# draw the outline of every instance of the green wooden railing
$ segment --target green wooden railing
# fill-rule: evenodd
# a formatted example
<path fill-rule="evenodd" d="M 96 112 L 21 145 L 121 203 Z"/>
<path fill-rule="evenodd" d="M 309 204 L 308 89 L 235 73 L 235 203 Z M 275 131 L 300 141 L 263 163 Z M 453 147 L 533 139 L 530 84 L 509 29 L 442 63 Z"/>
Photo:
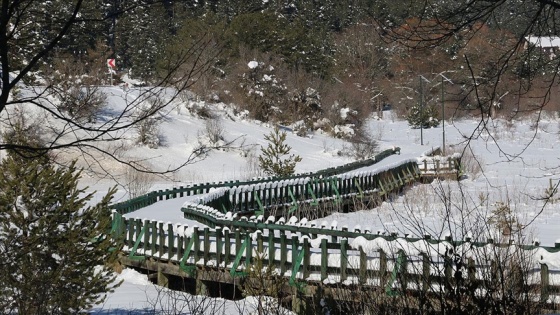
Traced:
<path fill-rule="evenodd" d="M 177 188 L 154 191 L 144 195 L 119 203 L 113 204 L 112 208 L 123 215 L 153 204 L 159 201 L 190 196 L 206 194 L 212 189 L 224 187 L 237 187 L 274 182 L 281 180 L 295 180 L 308 177 L 314 177 L 319 178 L 328 177 L 349 172 L 361 168 L 370 166 L 392 155 L 400 153 L 400 148 L 392 148 L 384 151 L 376 155 L 374 158 L 350 163 L 337 167 L 329 168 L 312 173 L 300 174 L 287 177 L 270 177 L 247 181 L 229 181 L 213 183 L 208 183 L 196 184 L 188 186 L 181 186 Z"/>
<path fill-rule="evenodd" d="M 327 202 L 336 203 L 349 198 L 378 198 L 382 199 L 392 192 L 398 191 L 419 179 L 421 175 L 416 160 L 408 160 L 394 165 L 390 168 L 380 171 L 355 172 L 324 178 L 312 177 L 293 179 L 227 188 L 214 192 L 210 198 L 201 198 L 191 203 L 186 203 L 182 210 L 185 218 L 197 220 L 212 227 L 225 224 L 230 218 L 224 217 L 227 212 L 243 215 L 247 214 L 266 215 L 270 209 L 284 206 L 288 208 L 287 214 L 290 214 L 305 204 L 313 206 L 321 202 Z"/>
<path fill-rule="evenodd" d="M 559 283 L 550 283 L 551 275 L 558 273 L 543 263 L 538 263 L 538 256 L 560 252 L 560 244 L 554 247 L 544 247 L 537 244 L 529 245 L 493 244 L 492 240 L 477 242 L 469 240 L 436 240 L 429 238 L 411 238 L 381 235 L 365 231 L 349 231 L 345 229 L 330 229 L 323 227 L 314 227 L 258 223 L 252 226 L 255 230 L 232 229 L 219 227 L 215 229 L 192 227 L 125 217 L 115 212 L 113 236 L 124 241 L 124 250 L 132 260 L 153 259 L 166 263 L 173 263 L 180 266 L 187 276 L 195 276 L 196 270 L 202 267 L 225 268 L 233 277 L 247 276 L 247 266 L 260 259 L 263 266 L 273 268 L 277 274 L 286 277 L 289 283 L 294 286 L 309 282 L 314 282 L 369 285 L 384 288 L 388 295 L 396 295 L 411 288 L 419 290 L 436 284 L 447 285 L 453 281 L 456 256 L 447 256 L 448 249 L 454 249 L 454 253 L 461 253 L 465 270 L 465 278 L 474 283 L 482 283 L 493 277 L 493 260 L 498 260 L 501 253 L 517 250 L 528 251 L 526 264 L 532 258 L 536 266 L 528 271 L 527 284 L 540 292 L 540 298 L 546 300 L 549 294 L 560 291 Z M 377 242 L 379 249 L 374 250 L 368 249 L 367 241 Z M 428 249 L 422 252 L 407 253 L 406 248 Z M 381 248 L 389 248 L 389 252 Z"/>
<path fill-rule="evenodd" d="M 431 174 L 459 172 L 460 166 L 456 159 L 426 159 L 419 164 L 418 160 L 405 160 L 379 170 L 359 170 L 399 151 L 387 150 L 374 159 L 327 170 L 285 178 L 270 178 L 244 182 L 233 181 L 229 182 L 197 185 L 162 191 L 152 192 L 140 197 L 114 205 L 112 235 L 124 243 L 123 250 L 131 260 L 142 260 L 147 258 L 175 263 L 188 275 L 192 275 L 200 265 L 227 268 L 232 276 L 246 276 L 246 265 L 254 263 L 255 257 L 261 257 L 266 265 L 276 267 L 280 275 L 287 276 L 291 285 L 299 285 L 301 281 L 325 281 L 336 278 L 340 282 L 385 285 L 388 293 L 396 294 L 393 288 L 398 276 L 410 273 L 405 266 L 408 261 L 417 259 L 402 253 L 396 256 L 379 251 L 373 254 L 366 252 L 361 246 L 349 243 L 356 240 L 388 242 L 398 244 L 396 235 L 385 236 L 366 230 L 307 225 L 304 221 L 278 219 L 267 215 L 271 208 L 284 207 L 288 215 L 304 204 L 316 206 L 323 202 L 339 203 L 350 198 L 383 198 L 418 180 L 424 171 Z M 161 201 L 186 196 L 197 196 L 194 202 L 186 203 L 181 210 L 186 218 L 193 219 L 208 226 L 203 229 L 153 221 L 128 218 L 122 215 Z M 466 241 L 441 241 L 428 238 L 400 238 L 408 243 L 421 242 L 435 246 L 443 242 L 455 246 L 483 247 L 489 244 Z M 544 249 L 553 253 L 559 249 L 533 246 L 518 247 L 527 250 Z M 426 264 L 440 264 L 433 261 L 424 262 L 423 270 L 430 269 Z M 548 285 L 545 274 L 538 285 Z M 372 268 L 371 261 L 377 261 L 376 267 Z M 549 270 L 543 265 L 540 270 Z"/>

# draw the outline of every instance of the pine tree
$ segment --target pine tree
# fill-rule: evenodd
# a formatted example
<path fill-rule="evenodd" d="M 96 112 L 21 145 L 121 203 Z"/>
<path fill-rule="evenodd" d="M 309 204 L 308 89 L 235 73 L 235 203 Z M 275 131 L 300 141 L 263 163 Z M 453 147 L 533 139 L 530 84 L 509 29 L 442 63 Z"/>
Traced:
<path fill-rule="evenodd" d="M 162 2 L 147 3 L 147 5 L 144 1 L 134 0 L 126 4 L 122 9 L 127 10 L 125 14 L 118 16 L 114 32 L 114 49 L 119 69 L 128 69 L 130 75 L 134 78 L 144 80 L 148 82 L 155 77 L 155 65 L 163 49 L 165 43 L 170 39 L 171 23 L 170 17 Z"/>
<path fill-rule="evenodd" d="M 422 107 L 417 104 L 410 109 L 406 118 L 409 124 L 413 128 L 431 128 L 439 126 L 439 118 L 438 120 L 439 113 L 436 107 L 431 105 Z"/>
<path fill-rule="evenodd" d="M 0 309 L 7 313 L 32 314 L 63 314 L 78 313 L 103 300 L 103 293 L 114 288 L 114 276 L 107 266 L 107 262 L 114 258 L 117 252 L 108 250 L 114 245 L 110 238 L 104 237 L 110 229 L 111 219 L 108 205 L 114 193 L 113 189 L 96 204 L 90 204 L 93 194 L 77 187 L 80 174 L 73 162 L 68 168 L 56 167 L 47 156 L 34 159 L 23 159 L 10 152 L 0 165 L 0 248 L 0 255 L 2 259 L 2 272 L 0 276 Z"/>
<path fill-rule="evenodd" d="M 265 136 L 265 140 L 269 142 L 266 148 L 261 147 L 261 154 L 259 157 L 259 163 L 260 167 L 267 175 L 276 176 L 287 176 L 294 173 L 296 164 L 302 160 L 300 156 L 292 154 L 290 155 L 291 147 L 285 143 L 286 137 L 286 133 L 281 131 L 276 127 L 271 133 Z"/>

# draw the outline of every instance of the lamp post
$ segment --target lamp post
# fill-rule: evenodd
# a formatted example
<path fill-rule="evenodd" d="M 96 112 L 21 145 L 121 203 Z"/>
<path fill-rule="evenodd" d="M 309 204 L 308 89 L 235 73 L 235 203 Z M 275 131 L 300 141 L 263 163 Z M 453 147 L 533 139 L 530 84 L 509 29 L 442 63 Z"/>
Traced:
<path fill-rule="evenodd" d="M 427 79 L 422 75 L 419 76 L 420 84 L 420 129 L 421 145 L 423 145 L 423 134 L 424 114 L 424 101 L 423 84 L 423 80 L 424 80 L 429 83 L 431 83 L 431 81 Z"/>
<path fill-rule="evenodd" d="M 424 119 L 423 114 L 424 116 L 423 107 L 424 107 L 423 104 L 424 103 L 423 96 L 423 85 L 422 76 L 420 76 L 420 119 L 420 135 L 421 145 L 423 145 L 423 127 Z"/>
<path fill-rule="evenodd" d="M 442 116 L 442 155 L 445 156 L 446 145 L 445 130 L 445 111 L 444 107 L 445 103 L 444 96 L 444 80 L 452 84 L 454 83 L 449 79 L 442 74 L 444 73 L 440 73 L 441 79 L 441 96 Z"/>

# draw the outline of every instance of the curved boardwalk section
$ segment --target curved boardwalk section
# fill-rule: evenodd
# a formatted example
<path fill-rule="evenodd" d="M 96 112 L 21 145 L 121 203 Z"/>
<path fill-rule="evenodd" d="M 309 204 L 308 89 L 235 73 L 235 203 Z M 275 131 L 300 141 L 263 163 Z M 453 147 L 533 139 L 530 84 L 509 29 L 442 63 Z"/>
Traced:
<path fill-rule="evenodd" d="M 318 218 L 333 211 L 352 211 L 356 201 L 372 207 L 392 194 L 399 193 L 409 185 L 438 177 L 460 177 L 460 165 L 457 157 L 441 158 L 403 159 L 376 169 L 375 164 L 387 157 L 397 153 L 399 149 L 385 151 L 374 159 L 327 170 L 285 178 L 268 178 L 245 182 L 230 182 L 196 185 L 170 190 L 154 192 L 114 206 L 112 235 L 123 243 L 121 260 L 123 264 L 152 272 L 160 284 L 179 288 L 190 280 L 195 293 L 217 295 L 216 286 L 233 292 L 251 283 L 252 288 L 264 274 L 268 281 L 282 282 L 277 294 L 290 297 L 293 310 L 300 311 L 320 292 L 340 301 L 360 304 L 358 292 L 369 292 L 377 296 L 391 297 L 414 296 L 418 301 L 408 307 L 423 309 L 427 303 L 463 290 L 464 299 L 482 299 L 490 289 L 499 290 L 498 284 L 509 287 L 521 283 L 518 294 L 533 303 L 555 308 L 557 301 L 560 248 L 534 245 L 495 244 L 494 240 L 433 240 L 427 235 L 421 238 L 399 237 L 357 227 L 353 228 L 308 224 L 308 218 Z M 186 219 L 198 221 L 206 227 L 193 227 L 184 223 L 134 218 L 127 215 L 161 201 L 182 197 L 184 201 L 178 210 Z"/>

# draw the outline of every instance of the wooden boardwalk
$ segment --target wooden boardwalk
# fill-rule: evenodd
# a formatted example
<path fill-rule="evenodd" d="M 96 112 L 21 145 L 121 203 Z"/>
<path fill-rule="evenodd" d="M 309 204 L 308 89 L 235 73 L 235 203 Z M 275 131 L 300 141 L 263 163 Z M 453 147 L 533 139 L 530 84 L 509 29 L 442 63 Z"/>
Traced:
<path fill-rule="evenodd" d="M 507 262 L 503 257 L 512 253 L 522 253 L 526 278 L 525 287 L 535 301 L 545 303 L 548 309 L 554 309 L 560 299 L 560 267 L 546 264 L 544 257 L 555 256 L 560 247 L 543 247 L 538 244 L 525 245 L 497 244 L 492 240 L 434 240 L 427 236 L 420 238 L 399 237 L 359 228 L 350 230 L 346 227 L 313 225 L 297 215 L 305 209 L 307 214 L 320 209 L 334 209 L 338 211 L 352 211 L 351 205 L 358 200 L 376 203 L 417 182 L 423 182 L 437 178 L 459 178 L 460 164 L 457 158 L 425 158 L 421 160 L 406 160 L 381 170 L 361 171 L 362 165 L 355 165 L 317 174 L 306 174 L 285 179 L 272 178 L 242 183 L 234 182 L 207 184 L 156 192 L 114 206 L 112 235 L 122 243 L 121 264 L 153 273 L 159 284 L 174 287 L 172 277 L 193 281 L 194 293 L 203 294 L 219 283 L 230 289 L 240 287 L 265 270 L 284 283 L 281 291 L 292 298 L 293 310 L 297 311 L 320 290 L 338 298 L 352 300 L 352 290 L 379 290 L 388 296 L 404 295 L 408 292 L 450 292 L 465 283 L 483 289 L 500 275 L 497 265 Z M 128 213 L 159 201 L 196 195 L 180 209 L 186 218 L 193 219 L 208 227 L 201 228 L 128 217 Z"/>

